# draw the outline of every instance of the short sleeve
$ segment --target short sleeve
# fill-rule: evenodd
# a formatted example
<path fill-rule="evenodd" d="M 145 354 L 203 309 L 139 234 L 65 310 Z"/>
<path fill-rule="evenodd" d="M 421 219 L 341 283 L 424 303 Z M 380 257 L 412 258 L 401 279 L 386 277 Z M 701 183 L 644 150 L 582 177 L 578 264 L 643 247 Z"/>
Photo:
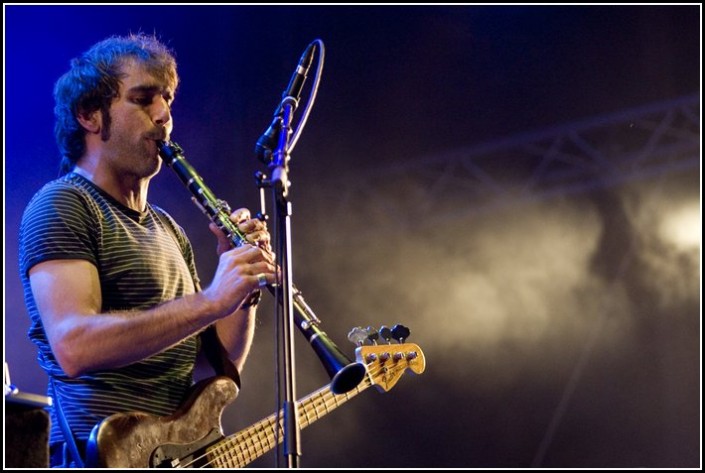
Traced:
<path fill-rule="evenodd" d="M 85 259 L 97 265 L 97 252 L 101 221 L 92 210 L 88 201 L 78 189 L 65 185 L 54 183 L 46 186 L 34 197 L 25 210 L 20 226 L 19 255 L 20 270 L 25 274 L 35 265 L 44 261 L 60 259 Z"/>

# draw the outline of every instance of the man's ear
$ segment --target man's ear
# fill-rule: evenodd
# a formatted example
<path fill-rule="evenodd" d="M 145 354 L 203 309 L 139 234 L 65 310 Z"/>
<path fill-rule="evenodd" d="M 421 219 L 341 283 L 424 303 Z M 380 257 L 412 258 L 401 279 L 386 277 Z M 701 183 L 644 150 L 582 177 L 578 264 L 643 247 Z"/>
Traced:
<path fill-rule="evenodd" d="M 77 119 L 81 125 L 87 132 L 92 133 L 99 133 L 101 129 L 102 125 L 102 115 L 99 109 L 89 113 L 83 111 L 79 111 L 77 115 Z"/>

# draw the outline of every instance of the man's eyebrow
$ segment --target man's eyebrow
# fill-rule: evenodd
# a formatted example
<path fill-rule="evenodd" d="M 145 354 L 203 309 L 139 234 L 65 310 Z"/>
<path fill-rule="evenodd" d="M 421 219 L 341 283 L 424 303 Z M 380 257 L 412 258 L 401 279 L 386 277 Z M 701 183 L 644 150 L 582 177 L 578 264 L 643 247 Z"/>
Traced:
<path fill-rule="evenodd" d="M 128 93 L 140 93 L 155 94 L 159 94 L 163 95 L 169 100 L 173 99 L 173 93 L 167 88 L 161 86 L 155 85 L 137 85 L 127 90 Z"/>

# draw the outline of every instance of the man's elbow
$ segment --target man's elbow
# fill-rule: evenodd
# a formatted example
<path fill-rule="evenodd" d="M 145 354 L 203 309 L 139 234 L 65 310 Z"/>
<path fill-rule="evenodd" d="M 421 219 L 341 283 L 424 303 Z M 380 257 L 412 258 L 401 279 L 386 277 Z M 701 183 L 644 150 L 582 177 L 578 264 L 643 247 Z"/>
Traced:
<path fill-rule="evenodd" d="M 64 336 L 60 337 L 51 344 L 53 352 L 57 362 L 67 377 L 72 378 L 76 378 L 86 373 L 89 369 L 89 358 L 79 342 L 74 339 L 69 333 Z"/>

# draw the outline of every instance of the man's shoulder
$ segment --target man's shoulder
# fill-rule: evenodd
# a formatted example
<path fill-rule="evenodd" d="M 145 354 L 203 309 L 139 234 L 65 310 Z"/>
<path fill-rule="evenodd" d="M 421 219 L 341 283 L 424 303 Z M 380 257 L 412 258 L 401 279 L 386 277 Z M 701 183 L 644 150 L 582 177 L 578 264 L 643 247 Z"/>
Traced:
<path fill-rule="evenodd" d="M 38 212 L 42 213 L 48 210 L 56 210 L 74 208 L 77 206 L 84 208 L 94 206 L 90 202 L 95 202 L 96 198 L 91 189 L 73 175 L 69 174 L 45 183 L 34 195 L 27 205 L 25 210 L 25 214 L 30 214 Z"/>
<path fill-rule="evenodd" d="M 36 196 L 42 196 L 46 195 L 55 196 L 75 196 L 84 195 L 89 189 L 77 175 L 71 173 L 45 183 L 35 195 Z"/>

